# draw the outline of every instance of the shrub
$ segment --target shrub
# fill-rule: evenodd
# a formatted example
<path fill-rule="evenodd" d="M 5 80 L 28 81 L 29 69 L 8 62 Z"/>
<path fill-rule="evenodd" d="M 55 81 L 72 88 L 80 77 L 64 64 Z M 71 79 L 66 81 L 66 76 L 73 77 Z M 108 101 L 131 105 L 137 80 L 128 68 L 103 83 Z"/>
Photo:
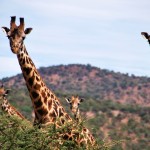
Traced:
<path fill-rule="evenodd" d="M 79 146 L 73 141 L 69 140 L 65 140 L 63 136 L 59 136 L 69 132 L 72 128 L 72 126 L 77 129 L 80 134 L 82 127 L 83 129 L 83 122 L 78 123 L 74 121 L 65 125 L 58 129 L 56 129 L 55 125 L 52 125 L 48 127 L 43 129 L 39 129 L 38 127 L 33 127 L 29 121 L 25 120 L 18 119 L 17 117 L 9 117 L 1 112 L 0 113 L 0 149 L 7 150 L 9 149 L 14 150 L 51 150 L 55 149 L 68 150 L 72 149 L 77 150 L 82 150 L 86 149 L 86 145 Z M 108 143 L 104 141 L 98 141 L 98 144 L 94 146 L 88 145 L 89 149 L 98 150 L 107 150 L 111 148 L 113 146 L 119 142 L 117 141 L 113 141 L 112 143 Z"/>

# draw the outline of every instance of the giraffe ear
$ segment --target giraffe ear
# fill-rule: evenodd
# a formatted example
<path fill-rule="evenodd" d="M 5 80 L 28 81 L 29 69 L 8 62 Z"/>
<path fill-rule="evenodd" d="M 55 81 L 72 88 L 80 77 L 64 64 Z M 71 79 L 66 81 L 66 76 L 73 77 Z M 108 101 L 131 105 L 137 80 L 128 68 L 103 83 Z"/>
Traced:
<path fill-rule="evenodd" d="M 149 37 L 148 33 L 146 32 L 141 32 L 141 35 L 146 39 L 150 38 Z"/>
<path fill-rule="evenodd" d="M 8 89 L 7 89 L 5 93 L 5 96 L 9 94 L 8 93 L 12 90 Z"/>
<path fill-rule="evenodd" d="M 10 30 L 10 29 L 6 27 L 2 27 L 2 31 L 7 35 Z"/>
<path fill-rule="evenodd" d="M 66 103 L 70 103 L 71 99 L 69 98 L 65 98 L 65 100 L 68 102 Z"/>
<path fill-rule="evenodd" d="M 26 28 L 24 32 L 25 34 L 29 34 L 32 30 L 32 28 Z"/>
<path fill-rule="evenodd" d="M 80 98 L 80 102 L 83 102 L 85 99 L 84 98 Z"/>

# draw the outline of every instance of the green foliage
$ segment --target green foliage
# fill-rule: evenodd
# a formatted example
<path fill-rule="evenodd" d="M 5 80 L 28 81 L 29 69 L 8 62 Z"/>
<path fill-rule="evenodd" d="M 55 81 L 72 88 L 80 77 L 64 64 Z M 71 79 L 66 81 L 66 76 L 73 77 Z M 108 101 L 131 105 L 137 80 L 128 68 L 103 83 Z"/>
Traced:
<path fill-rule="evenodd" d="M 7 117 L 6 115 L 2 114 L 0 117 L 0 149 L 7 150 L 7 149 L 16 150 L 31 150 L 35 149 L 36 150 L 63 149 L 69 149 L 73 147 L 76 148 L 78 147 L 71 141 L 64 141 L 63 139 L 59 138 L 59 136 L 58 131 L 60 134 L 60 129 L 58 130 L 55 129 L 54 126 L 50 126 L 49 128 L 45 129 L 40 129 L 36 127 L 32 127 L 31 124 L 26 121 L 23 121 L 14 117 Z M 63 141 L 63 144 L 59 144 L 61 140 L 62 143 Z"/>
<path fill-rule="evenodd" d="M 82 123 L 78 123 L 74 121 L 65 125 L 58 129 L 56 129 L 55 125 L 52 125 L 43 129 L 39 129 L 38 127 L 33 127 L 29 121 L 25 120 L 17 119 L 19 118 L 10 116 L 12 117 L 6 115 L 1 112 L 0 119 L 0 149 L 7 150 L 9 149 L 14 150 L 54 150 L 52 149 L 60 150 L 58 149 L 64 150 L 68 150 L 72 149 L 77 150 L 85 150 L 87 145 L 78 146 L 74 141 L 72 141 L 64 139 L 62 135 L 69 132 L 72 128 L 72 127 L 77 129 L 79 133 L 80 133 L 83 126 L 83 121 Z M 107 150 L 111 148 L 114 145 L 120 143 L 116 141 L 111 143 L 108 143 L 104 141 L 99 141 L 99 143 L 94 146 L 88 145 L 88 149 L 99 150 Z"/>

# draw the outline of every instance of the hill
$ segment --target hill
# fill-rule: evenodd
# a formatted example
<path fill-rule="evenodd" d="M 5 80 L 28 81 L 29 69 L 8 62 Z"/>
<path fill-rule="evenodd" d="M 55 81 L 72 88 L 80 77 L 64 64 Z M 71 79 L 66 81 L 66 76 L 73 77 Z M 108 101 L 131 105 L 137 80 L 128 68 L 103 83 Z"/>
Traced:
<path fill-rule="evenodd" d="M 74 94 L 82 95 L 84 97 L 88 97 L 92 98 L 96 100 L 110 100 L 117 101 L 121 103 L 135 104 L 139 104 L 142 106 L 150 106 L 150 78 L 144 77 L 129 76 L 128 74 L 115 73 L 115 72 L 102 69 L 95 67 L 90 66 L 92 65 L 79 65 L 76 64 L 72 65 L 63 65 L 48 67 L 42 67 L 38 70 L 47 85 L 50 88 L 57 93 L 61 92 L 67 95 Z M 10 87 L 8 88 L 20 89 L 25 87 L 25 83 L 23 78 L 21 74 L 8 78 L 6 78 L 2 79 L 2 83 L 3 82 L 5 86 Z"/>
<path fill-rule="evenodd" d="M 64 99 L 64 97 L 69 96 L 73 94 L 77 94 L 85 98 L 85 101 L 80 106 L 82 118 L 86 120 L 85 123 L 88 127 L 93 133 L 96 138 L 107 142 L 117 140 L 117 141 L 122 140 L 126 141 L 120 145 L 116 145 L 112 150 L 122 150 L 130 149 L 137 150 L 141 149 L 148 150 L 150 149 L 150 87 L 150 78 L 144 77 L 137 77 L 133 75 L 129 76 L 128 74 L 115 73 L 115 72 L 102 69 L 88 65 L 80 65 L 75 64 L 71 65 L 63 65 L 47 67 L 40 67 L 39 72 L 46 83 L 56 94 L 59 97 L 62 104 L 66 109 L 70 113 L 68 105 Z M 31 119 L 31 113 L 32 109 L 31 102 L 24 80 L 21 74 L 8 78 L 4 78 L 1 80 L 5 86 L 12 90 L 8 98 L 11 104 L 18 108 L 27 118 Z"/>

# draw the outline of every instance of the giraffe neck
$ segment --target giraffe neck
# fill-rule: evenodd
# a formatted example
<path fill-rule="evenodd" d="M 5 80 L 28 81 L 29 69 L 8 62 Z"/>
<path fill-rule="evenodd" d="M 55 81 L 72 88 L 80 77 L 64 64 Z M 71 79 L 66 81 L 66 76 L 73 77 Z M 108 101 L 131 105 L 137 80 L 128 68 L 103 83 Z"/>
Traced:
<path fill-rule="evenodd" d="M 26 49 L 24 44 L 23 44 L 18 54 L 17 55 L 19 63 L 21 67 L 24 78 L 26 82 L 27 87 L 32 101 L 35 113 L 35 120 L 36 124 L 45 124 L 50 123 L 56 121 L 57 118 L 64 117 L 68 120 L 68 119 L 71 120 L 70 116 L 66 113 L 59 101 L 58 99 L 52 91 L 46 87 L 46 86 L 38 72 L 33 62 L 29 56 Z M 64 120 L 62 119 L 63 121 L 61 122 L 64 122 Z"/>
<path fill-rule="evenodd" d="M 25 119 L 23 115 L 20 113 L 11 105 L 10 104 L 6 98 L 7 97 L 3 97 L 3 101 L 2 102 L 1 107 L 4 112 L 10 116 L 14 116 L 13 115 L 18 117 L 22 119 Z"/>
<path fill-rule="evenodd" d="M 74 119 L 79 123 L 83 122 L 82 121 L 82 119 L 80 115 L 80 111 L 78 107 L 77 110 L 75 114 L 74 115 Z"/>
<path fill-rule="evenodd" d="M 77 108 L 75 115 L 74 113 L 74 118 L 77 120 L 79 120 L 80 114 L 79 108 Z"/>

